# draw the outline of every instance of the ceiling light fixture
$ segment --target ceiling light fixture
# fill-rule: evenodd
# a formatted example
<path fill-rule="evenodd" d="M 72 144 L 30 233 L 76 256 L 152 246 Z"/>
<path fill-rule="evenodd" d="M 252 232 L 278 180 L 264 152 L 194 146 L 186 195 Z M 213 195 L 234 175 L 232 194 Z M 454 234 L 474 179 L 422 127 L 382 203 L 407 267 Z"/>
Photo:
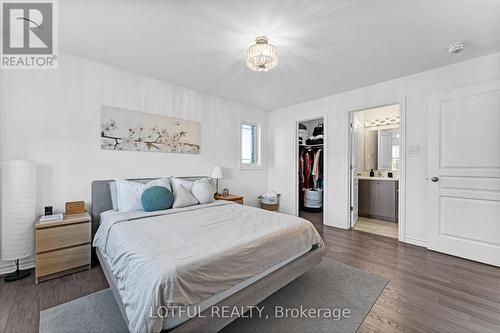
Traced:
<path fill-rule="evenodd" d="M 465 43 L 463 42 L 452 43 L 448 48 L 448 53 L 452 55 L 454 55 L 459 54 L 463 52 L 465 47 Z"/>
<path fill-rule="evenodd" d="M 247 66 L 251 69 L 255 71 L 269 71 L 277 65 L 278 61 L 278 56 L 276 48 L 268 43 L 268 39 L 264 36 L 256 37 L 256 43 L 248 48 L 247 53 Z"/>

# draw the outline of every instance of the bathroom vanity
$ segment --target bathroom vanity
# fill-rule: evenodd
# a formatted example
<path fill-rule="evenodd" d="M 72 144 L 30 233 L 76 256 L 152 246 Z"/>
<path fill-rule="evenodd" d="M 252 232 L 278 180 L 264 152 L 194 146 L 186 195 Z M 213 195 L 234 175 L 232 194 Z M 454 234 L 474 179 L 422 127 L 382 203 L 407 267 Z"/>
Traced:
<path fill-rule="evenodd" d="M 359 216 L 373 218 L 387 221 L 396 222 L 398 221 L 398 190 L 399 182 L 397 178 L 379 177 L 358 177 L 359 184 L 358 201 Z"/>

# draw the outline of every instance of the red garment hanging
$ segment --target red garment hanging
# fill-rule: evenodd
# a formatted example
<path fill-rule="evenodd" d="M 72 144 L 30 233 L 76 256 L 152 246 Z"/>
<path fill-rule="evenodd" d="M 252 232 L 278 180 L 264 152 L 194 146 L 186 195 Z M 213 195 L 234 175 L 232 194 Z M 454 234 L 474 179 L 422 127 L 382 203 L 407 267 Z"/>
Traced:
<path fill-rule="evenodd" d="M 312 168 L 312 164 L 313 162 L 309 152 L 306 152 L 305 157 L 305 187 L 306 189 L 310 188 L 310 177 Z"/>

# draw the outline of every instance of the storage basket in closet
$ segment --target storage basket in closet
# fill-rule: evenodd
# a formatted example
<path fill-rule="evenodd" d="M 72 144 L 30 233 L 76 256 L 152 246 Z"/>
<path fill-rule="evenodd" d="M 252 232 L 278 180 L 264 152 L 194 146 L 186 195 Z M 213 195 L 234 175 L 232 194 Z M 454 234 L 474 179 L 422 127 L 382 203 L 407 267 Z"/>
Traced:
<path fill-rule="evenodd" d="M 321 208 L 323 204 L 323 191 L 322 189 L 314 190 L 310 189 L 306 189 L 304 192 L 304 206 L 308 208 Z"/>

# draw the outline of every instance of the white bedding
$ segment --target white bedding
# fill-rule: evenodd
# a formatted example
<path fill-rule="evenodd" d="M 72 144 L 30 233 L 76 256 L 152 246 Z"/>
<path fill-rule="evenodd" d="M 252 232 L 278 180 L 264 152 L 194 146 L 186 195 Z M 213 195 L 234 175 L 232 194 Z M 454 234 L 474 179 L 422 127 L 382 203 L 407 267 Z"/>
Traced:
<path fill-rule="evenodd" d="M 254 276 L 258 275 L 296 255 L 310 249 L 313 245 L 324 246 L 321 238 L 310 222 L 299 218 L 223 201 L 218 201 L 208 204 L 156 212 L 140 212 L 118 213 L 104 215 L 94 240 L 94 244 L 106 258 L 111 267 L 111 272 L 118 281 L 118 290 L 122 299 L 131 332 L 159 332 L 162 327 L 162 319 L 151 315 L 160 306 L 197 304 Z"/>

